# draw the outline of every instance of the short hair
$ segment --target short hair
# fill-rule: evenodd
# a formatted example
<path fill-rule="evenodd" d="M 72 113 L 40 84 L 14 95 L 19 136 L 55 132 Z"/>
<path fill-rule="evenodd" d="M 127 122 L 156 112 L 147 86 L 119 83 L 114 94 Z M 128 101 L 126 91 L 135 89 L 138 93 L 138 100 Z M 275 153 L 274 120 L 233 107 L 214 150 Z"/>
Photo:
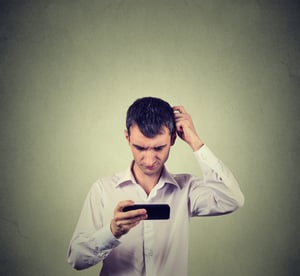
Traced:
<path fill-rule="evenodd" d="M 160 133 L 163 126 L 167 127 L 170 131 L 170 135 L 173 136 L 176 132 L 176 127 L 174 114 L 173 109 L 170 104 L 163 100 L 159 98 L 149 97 L 138 98 L 127 110 L 126 122 L 126 126 L 129 136 L 130 134 L 130 127 L 136 124 L 143 135 L 149 138 L 153 138 Z"/>

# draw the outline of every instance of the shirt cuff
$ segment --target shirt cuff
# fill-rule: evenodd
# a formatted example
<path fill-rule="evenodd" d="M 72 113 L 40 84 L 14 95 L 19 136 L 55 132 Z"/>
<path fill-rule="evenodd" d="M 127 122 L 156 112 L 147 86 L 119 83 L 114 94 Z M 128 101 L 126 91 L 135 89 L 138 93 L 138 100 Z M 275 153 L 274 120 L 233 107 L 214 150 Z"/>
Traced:
<path fill-rule="evenodd" d="M 92 239 L 93 239 L 95 244 L 95 248 L 97 248 L 101 251 L 106 250 L 110 250 L 118 246 L 121 242 L 112 234 L 110 229 L 110 225 L 108 224 L 99 230 L 94 233 Z M 101 237 L 101 240 L 98 238 Z"/>

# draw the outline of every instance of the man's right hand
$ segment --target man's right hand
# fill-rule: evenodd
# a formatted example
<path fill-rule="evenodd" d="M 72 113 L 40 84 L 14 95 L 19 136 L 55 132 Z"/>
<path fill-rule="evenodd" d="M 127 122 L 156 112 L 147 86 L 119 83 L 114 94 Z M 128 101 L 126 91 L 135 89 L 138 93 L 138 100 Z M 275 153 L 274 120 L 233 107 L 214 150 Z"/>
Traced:
<path fill-rule="evenodd" d="M 140 221 L 146 219 L 147 217 L 147 213 L 145 209 L 141 209 L 129 211 L 127 212 L 123 212 L 124 207 L 134 205 L 134 202 L 130 200 L 126 200 L 128 201 L 123 201 L 119 202 L 114 211 L 114 216 L 111 222 L 110 226 L 112 234 L 118 239 L 123 235 L 129 232 L 131 228 L 132 228 L 138 225 Z"/>

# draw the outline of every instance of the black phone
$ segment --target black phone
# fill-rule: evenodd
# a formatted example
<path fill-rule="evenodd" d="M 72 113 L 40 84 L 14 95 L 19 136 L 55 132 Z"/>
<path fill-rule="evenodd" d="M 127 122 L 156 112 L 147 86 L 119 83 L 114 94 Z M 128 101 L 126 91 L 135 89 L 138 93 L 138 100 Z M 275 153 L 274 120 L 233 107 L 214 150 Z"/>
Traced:
<path fill-rule="evenodd" d="M 124 207 L 123 210 L 125 212 L 133 210 L 142 209 L 146 209 L 147 213 L 147 220 L 166 220 L 170 218 L 170 206 L 167 204 L 134 204 L 136 205 L 128 206 Z"/>

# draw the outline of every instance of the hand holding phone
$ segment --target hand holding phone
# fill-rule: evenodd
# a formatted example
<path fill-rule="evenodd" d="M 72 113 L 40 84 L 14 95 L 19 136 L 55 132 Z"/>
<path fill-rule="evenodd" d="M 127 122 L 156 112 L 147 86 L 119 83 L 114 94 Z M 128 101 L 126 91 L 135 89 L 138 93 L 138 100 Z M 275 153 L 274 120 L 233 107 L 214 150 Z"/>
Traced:
<path fill-rule="evenodd" d="M 113 217 L 111 221 L 110 228 L 113 235 L 117 238 L 119 238 L 130 231 L 131 229 L 139 224 L 141 220 L 143 220 L 147 218 L 146 210 L 145 209 L 141 209 L 135 210 L 129 213 L 126 213 L 123 211 L 126 206 L 131 206 L 135 203 L 131 200 L 126 200 L 124 201 L 120 201 L 115 208 Z"/>

